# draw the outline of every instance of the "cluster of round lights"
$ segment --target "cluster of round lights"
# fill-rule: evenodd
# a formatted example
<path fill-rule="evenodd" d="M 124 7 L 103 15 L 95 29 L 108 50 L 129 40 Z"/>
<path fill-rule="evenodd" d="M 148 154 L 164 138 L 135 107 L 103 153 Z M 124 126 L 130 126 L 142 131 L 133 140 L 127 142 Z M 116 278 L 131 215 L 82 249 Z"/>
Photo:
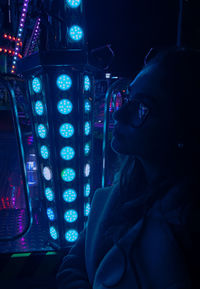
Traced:
<path fill-rule="evenodd" d="M 48 201 L 50 201 L 50 202 L 54 200 L 54 193 L 51 188 L 47 187 L 45 190 L 45 195 Z"/>
<path fill-rule="evenodd" d="M 90 150 L 90 144 L 88 143 L 86 143 L 84 147 L 84 152 L 86 156 L 89 154 Z"/>
<path fill-rule="evenodd" d="M 85 134 L 86 136 L 90 134 L 91 127 L 90 122 L 86 121 L 88 122 L 85 122 L 85 128 L 84 131 L 85 129 Z"/>
<path fill-rule="evenodd" d="M 40 93 L 42 88 L 41 81 L 38 77 L 35 77 L 32 81 L 32 88 L 35 93 Z"/>
<path fill-rule="evenodd" d="M 78 232 L 76 230 L 72 229 L 70 230 L 68 230 L 65 235 L 65 239 L 69 242 L 75 242 L 78 238 Z"/>
<path fill-rule="evenodd" d="M 51 237 L 55 240 L 58 238 L 58 234 L 56 230 L 52 225 L 50 228 L 50 233 Z"/>
<path fill-rule="evenodd" d="M 50 221 L 54 221 L 55 220 L 55 216 L 54 212 L 52 208 L 47 208 L 47 215 Z"/>
<path fill-rule="evenodd" d="M 90 185 L 88 182 L 86 185 L 85 183 L 84 190 L 84 196 L 87 197 L 90 195 Z"/>
<path fill-rule="evenodd" d="M 86 203 L 85 206 L 84 211 L 84 215 L 87 216 L 89 215 L 91 207 L 89 203 Z"/>
<path fill-rule="evenodd" d="M 38 129 L 37 129 L 39 137 L 43 139 L 46 138 L 47 134 L 47 130 L 45 126 L 43 124 L 39 124 L 38 127 Z"/>
<path fill-rule="evenodd" d="M 75 171 L 71 168 L 66 168 L 64 169 L 63 169 L 61 173 L 61 178 L 62 176 L 63 181 L 68 182 L 70 182 L 74 180 L 76 176 L 76 175 Z"/>
<path fill-rule="evenodd" d="M 72 85 L 72 82 L 71 77 L 66 74 L 60 74 L 62 75 L 58 76 L 56 83 L 57 83 L 57 86 L 60 90 L 65 91 L 70 89 Z"/>
<path fill-rule="evenodd" d="M 66 0 L 67 3 L 70 8 L 76 8 L 80 6 L 81 2 L 81 0 Z"/>
<path fill-rule="evenodd" d="M 78 217 L 78 215 L 77 211 L 76 211 L 72 209 L 68 210 L 67 210 L 64 215 L 64 217 L 65 221 L 71 223 L 76 221 Z"/>
<path fill-rule="evenodd" d="M 91 111 L 91 105 L 89 100 L 85 100 L 85 108 L 84 106 L 85 110 L 86 113 Z"/>
<path fill-rule="evenodd" d="M 69 35 L 71 39 L 72 40 L 77 42 L 81 40 L 83 37 L 83 31 L 81 27 L 77 25 L 73 25 L 69 30 Z"/>
<path fill-rule="evenodd" d="M 65 202 L 70 203 L 76 200 L 77 196 L 77 194 L 75 190 L 71 189 L 66 189 L 68 190 L 65 190 L 63 194 L 63 198 Z"/>
<path fill-rule="evenodd" d="M 49 155 L 49 151 L 47 147 L 48 146 L 42 145 L 40 149 L 40 152 L 43 159 L 48 159 Z"/>
<path fill-rule="evenodd" d="M 35 110 L 36 114 L 40 116 L 43 115 L 44 109 L 42 102 L 38 100 L 37 102 L 36 100 L 35 106 Z"/>
<path fill-rule="evenodd" d="M 64 147 L 63 147 L 60 152 L 60 155 L 62 159 L 66 160 L 70 160 L 74 158 L 75 154 L 75 152 L 73 148 L 68 146 Z"/>
<path fill-rule="evenodd" d="M 70 138 L 74 133 L 74 128 L 72 124 L 68 123 L 64 123 L 60 126 L 59 130 L 60 134 L 63 138 Z"/>
<path fill-rule="evenodd" d="M 84 89 L 85 91 L 89 91 L 90 90 L 91 82 L 90 84 L 90 79 L 86 74 L 84 77 Z"/>
<path fill-rule="evenodd" d="M 43 168 L 43 174 L 44 178 L 48 181 L 50 181 L 52 177 L 52 173 L 50 168 L 46 166 Z"/>
<path fill-rule="evenodd" d="M 70 100 L 66 99 L 63 99 L 59 101 L 57 105 L 57 108 L 60 113 L 64 115 L 66 115 L 70 113 L 71 113 L 73 106 Z"/>

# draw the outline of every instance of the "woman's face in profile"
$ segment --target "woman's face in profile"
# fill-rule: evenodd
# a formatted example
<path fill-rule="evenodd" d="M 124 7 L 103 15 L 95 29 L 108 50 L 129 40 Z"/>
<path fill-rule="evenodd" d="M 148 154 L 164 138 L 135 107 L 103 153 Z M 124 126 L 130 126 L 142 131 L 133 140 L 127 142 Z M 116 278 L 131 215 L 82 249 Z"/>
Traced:
<path fill-rule="evenodd" d="M 166 73 L 162 67 L 157 64 L 152 64 L 146 66 L 137 76 L 131 85 L 130 102 L 126 104 L 113 114 L 113 117 L 115 121 L 115 127 L 113 132 L 112 145 L 113 150 L 118 153 L 130 155 L 145 159 L 149 159 L 161 158 L 168 154 L 176 144 L 175 137 L 176 133 L 175 124 L 176 117 L 172 94 L 173 81 L 170 77 L 170 73 Z"/>

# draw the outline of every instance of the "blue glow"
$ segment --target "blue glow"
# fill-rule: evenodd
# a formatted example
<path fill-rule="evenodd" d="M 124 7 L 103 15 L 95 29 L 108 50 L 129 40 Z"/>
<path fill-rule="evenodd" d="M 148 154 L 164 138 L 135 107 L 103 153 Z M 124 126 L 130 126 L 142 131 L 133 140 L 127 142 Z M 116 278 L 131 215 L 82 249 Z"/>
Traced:
<path fill-rule="evenodd" d="M 84 189 L 84 196 L 87 197 L 90 195 L 90 184 L 88 183 L 89 184 L 85 184 Z"/>
<path fill-rule="evenodd" d="M 77 25 L 74 25 L 70 28 L 69 33 L 69 34 L 72 40 L 76 41 L 80 41 L 83 37 L 83 31 L 81 27 Z"/>
<path fill-rule="evenodd" d="M 47 211 L 47 215 L 50 221 L 51 219 L 51 221 L 55 220 L 55 216 L 53 210 L 50 208 L 48 208 Z"/>
<path fill-rule="evenodd" d="M 85 126 L 84 131 L 85 129 L 85 135 L 89 135 L 91 128 L 90 122 L 86 121 L 88 122 L 85 122 Z"/>
<path fill-rule="evenodd" d="M 86 203 L 85 206 L 84 211 L 84 215 L 87 216 L 89 215 L 91 208 L 91 207 L 90 203 Z"/>
<path fill-rule="evenodd" d="M 43 114 L 44 110 L 44 109 L 43 105 L 41 101 L 36 101 L 35 106 L 35 108 L 36 114 L 41 115 Z"/>
<path fill-rule="evenodd" d="M 46 138 L 47 133 L 47 129 L 46 128 L 43 124 L 39 124 L 38 127 L 38 133 L 39 137 L 43 139 Z"/>
<path fill-rule="evenodd" d="M 47 187 L 45 190 L 45 195 L 48 201 L 53 201 L 54 199 L 54 194 L 51 188 Z"/>
<path fill-rule="evenodd" d="M 68 203 L 75 201 L 77 197 L 77 194 L 75 190 L 71 189 L 66 189 L 68 190 L 64 191 L 63 196 L 63 198 L 65 202 L 70 202 Z"/>
<path fill-rule="evenodd" d="M 74 158 L 75 154 L 75 152 L 73 148 L 68 146 L 64 147 L 63 147 L 60 152 L 60 155 L 62 159 L 66 160 L 70 160 Z"/>
<path fill-rule="evenodd" d="M 59 129 L 60 135 L 65 138 L 70 138 L 74 133 L 74 129 L 73 125 L 72 125 L 69 123 L 65 123 L 61 125 Z"/>
<path fill-rule="evenodd" d="M 90 79 L 86 74 L 84 77 L 84 89 L 85 91 L 89 91 L 91 86 Z"/>
<path fill-rule="evenodd" d="M 87 177 L 90 175 L 90 165 L 87 163 L 84 168 L 84 176 Z"/>
<path fill-rule="evenodd" d="M 67 169 L 62 170 L 61 175 L 62 179 L 66 182 L 70 182 L 74 180 L 76 176 L 76 174 L 74 170 L 70 168 L 65 168 Z"/>
<path fill-rule="evenodd" d="M 63 74 L 58 77 L 56 82 L 59 89 L 63 91 L 69 90 L 70 89 L 72 85 L 72 81 L 70 77 L 71 76 L 65 75 L 67 74 Z"/>
<path fill-rule="evenodd" d="M 65 221 L 71 223 L 76 221 L 78 217 L 78 215 L 77 211 L 76 211 L 72 209 L 68 210 L 67 210 L 64 215 L 64 217 Z"/>
<path fill-rule="evenodd" d="M 63 99 L 59 101 L 57 105 L 58 110 L 61 114 L 66 115 L 70 113 L 71 113 L 73 106 L 71 102 L 72 101 L 70 101 L 67 99 Z"/>
<path fill-rule="evenodd" d="M 35 77 L 32 81 L 32 88 L 35 93 L 40 93 L 41 91 L 41 80 L 37 77 Z"/>
<path fill-rule="evenodd" d="M 90 151 L 90 144 L 88 143 L 86 143 L 84 147 L 84 151 L 85 155 L 88 155 Z"/>
<path fill-rule="evenodd" d="M 42 158 L 47 159 L 48 159 L 49 155 L 49 151 L 47 147 L 48 146 L 43 145 L 42 147 L 41 145 L 40 151 Z"/>
<path fill-rule="evenodd" d="M 73 242 L 77 240 L 78 238 L 78 232 L 76 230 L 72 229 L 70 230 L 68 230 L 65 235 L 65 239 L 69 242 Z"/>
<path fill-rule="evenodd" d="M 52 226 L 51 228 L 50 226 L 50 233 L 51 237 L 55 240 L 59 237 L 58 236 L 56 229 Z"/>
<path fill-rule="evenodd" d="M 67 0 L 67 4 L 68 4 L 70 8 L 76 8 L 81 4 L 81 0 Z"/>
<path fill-rule="evenodd" d="M 43 174 L 44 178 L 48 181 L 51 180 L 52 176 L 52 173 L 49 167 L 48 168 L 47 166 L 43 168 Z"/>
<path fill-rule="evenodd" d="M 91 109 L 91 105 L 88 99 L 87 101 L 86 99 L 85 104 L 85 112 L 89 112 Z"/>

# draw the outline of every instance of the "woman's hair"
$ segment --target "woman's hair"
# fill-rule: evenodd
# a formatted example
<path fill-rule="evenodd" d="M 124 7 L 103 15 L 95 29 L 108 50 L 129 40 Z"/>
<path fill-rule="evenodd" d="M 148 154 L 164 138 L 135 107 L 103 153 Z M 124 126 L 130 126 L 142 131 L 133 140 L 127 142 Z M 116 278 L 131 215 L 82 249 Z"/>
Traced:
<path fill-rule="evenodd" d="M 185 165 L 193 166 L 193 163 L 188 164 L 187 161 L 196 159 L 200 160 L 200 145 L 198 135 L 200 131 L 200 121 L 199 117 L 200 103 L 200 52 L 195 50 L 170 48 L 166 50 L 157 52 L 152 51 L 145 60 L 145 66 L 154 64 L 158 64 L 167 72 L 165 76 L 169 78 L 170 91 L 173 91 L 174 102 L 180 118 L 177 125 L 177 136 L 183 144 L 183 147 L 177 147 L 177 152 L 178 156 L 183 162 L 186 154 L 188 156 L 188 160 L 185 159 Z M 116 242 L 127 229 L 139 220 L 144 214 L 145 216 L 156 200 L 161 199 L 177 181 L 176 177 L 168 179 L 158 176 L 156 182 L 150 185 L 147 182 L 143 166 L 141 162 L 132 156 L 125 156 L 120 169 L 116 174 L 114 180 L 114 185 L 118 185 L 119 192 L 119 196 L 113 208 L 103 224 L 105 228 L 105 236 L 111 235 Z M 197 166 L 200 162 L 196 162 L 196 164 L 191 172 L 197 171 Z"/>

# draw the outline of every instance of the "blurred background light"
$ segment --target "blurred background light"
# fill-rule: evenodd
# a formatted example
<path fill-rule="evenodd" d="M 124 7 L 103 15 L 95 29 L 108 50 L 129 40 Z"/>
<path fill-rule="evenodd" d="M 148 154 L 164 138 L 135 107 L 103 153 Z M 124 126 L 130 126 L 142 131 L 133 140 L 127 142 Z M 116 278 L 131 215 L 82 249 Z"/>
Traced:
<path fill-rule="evenodd" d="M 67 168 L 63 170 L 62 169 L 61 175 L 62 179 L 66 182 L 70 182 L 74 180 L 76 176 L 76 175 L 75 171 L 71 168 Z"/>
<path fill-rule="evenodd" d="M 60 152 L 60 154 L 61 158 L 65 160 L 69 160 L 73 159 L 73 158 L 75 154 L 75 152 L 73 148 L 68 146 L 64 147 L 63 147 Z"/>
<path fill-rule="evenodd" d="M 60 75 L 57 79 L 56 84 L 57 82 L 57 86 L 60 90 L 65 91 L 70 89 L 72 85 L 72 81 L 70 77 L 70 76 L 67 75 L 67 74 L 64 74 Z"/>
<path fill-rule="evenodd" d="M 57 105 L 57 108 L 60 113 L 64 115 L 65 115 L 69 114 L 72 110 L 73 106 L 71 102 L 72 101 L 70 101 L 67 99 L 63 99 L 59 101 Z"/>
<path fill-rule="evenodd" d="M 65 138 L 67 138 L 71 137 L 74 133 L 74 127 L 69 123 L 65 123 L 61 125 L 59 129 L 60 135 Z"/>
<path fill-rule="evenodd" d="M 72 8 L 76 8 L 81 4 L 81 0 L 68 0 L 66 1 L 69 7 Z"/>
<path fill-rule="evenodd" d="M 66 189 L 68 190 L 65 190 L 63 194 L 63 198 L 65 202 L 70 202 L 68 203 L 75 201 L 77 197 L 77 194 L 75 190 L 71 189 Z"/>
<path fill-rule="evenodd" d="M 83 37 L 83 31 L 81 27 L 77 25 L 74 25 L 70 28 L 69 32 L 70 38 L 75 41 L 80 41 Z"/>

